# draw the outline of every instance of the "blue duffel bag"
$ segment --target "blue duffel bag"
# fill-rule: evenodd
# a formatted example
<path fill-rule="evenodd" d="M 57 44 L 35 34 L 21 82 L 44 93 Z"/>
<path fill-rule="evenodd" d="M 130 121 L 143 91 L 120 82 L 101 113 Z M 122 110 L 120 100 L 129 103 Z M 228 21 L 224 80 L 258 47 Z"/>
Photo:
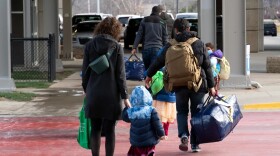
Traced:
<path fill-rule="evenodd" d="M 236 126 L 243 116 L 240 110 L 240 108 L 235 95 L 230 95 L 232 96 L 224 97 L 217 97 L 211 100 L 210 99 L 210 95 L 207 99 L 204 104 L 201 104 L 200 111 L 192 117 L 191 122 L 192 130 L 195 134 L 196 135 L 197 143 L 201 144 L 202 143 L 207 143 L 220 141 L 224 139 L 234 128 Z"/>
<path fill-rule="evenodd" d="M 145 67 L 143 62 L 136 54 L 132 54 L 125 62 L 126 79 L 129 80 L 137 80 L 141 81 L 144 80 L 145 76 L 144 74 L 145 70 Z M 136 59 L 131 58 L 134 56 Z"/>

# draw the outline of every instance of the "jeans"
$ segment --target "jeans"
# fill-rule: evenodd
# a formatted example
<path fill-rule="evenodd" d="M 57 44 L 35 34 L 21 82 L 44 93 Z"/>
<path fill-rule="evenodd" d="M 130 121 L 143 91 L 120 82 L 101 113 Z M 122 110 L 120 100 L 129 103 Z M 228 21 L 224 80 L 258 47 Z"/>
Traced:
<path fill-rule="evenodd" d="M 161 48 L 158 48 L 154 47 L 156 48 L 152 48 L 144 49 L 142 51 L 142 56 L 145 68 L 146 71 L 155 60 L 157 58 L 158 52 L 160 49 Z"/>
<path fill-rule="evenodd" d="M 177 115 L 178 133 L 178 137 L 180 137 L 183 135 L 191 136 L 190 140 L 190 143 L 193 144 L 197 144 L 196 142 L 196 138 L 195 134 L 191 131 L 191 135 L 190 134 L 188 126 L 188 117 L 189 109 L 190 107 L 191 117 L 195 115 L 199 110 L 197 107 L 198 104 L 202 104 L 204 101 L 205 92 L 195 92 L 190 90 L 186 87 L 178 87 L 174 89 L 176 96 L 176 103 Z M 190 103 L 189 105 L 189 101 L 190 99 Z"/>

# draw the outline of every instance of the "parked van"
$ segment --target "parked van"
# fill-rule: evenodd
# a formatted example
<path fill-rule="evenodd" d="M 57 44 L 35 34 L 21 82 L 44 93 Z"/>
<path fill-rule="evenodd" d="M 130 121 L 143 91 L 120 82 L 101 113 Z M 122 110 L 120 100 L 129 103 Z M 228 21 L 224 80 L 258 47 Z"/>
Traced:
<path fill-rule="evenodd" d="M 278 36 L 277 35 L 277 27 L 273 20 L 265 19 L 264 22 L 264 35 Z"/>

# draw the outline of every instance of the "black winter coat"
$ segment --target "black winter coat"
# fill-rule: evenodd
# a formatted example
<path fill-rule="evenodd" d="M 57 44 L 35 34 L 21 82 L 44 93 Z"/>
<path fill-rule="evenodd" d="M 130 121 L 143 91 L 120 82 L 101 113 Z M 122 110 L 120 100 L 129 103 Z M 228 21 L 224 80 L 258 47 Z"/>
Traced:
<path fill-rule="evenodd" d="M 214 80 L 213 76 L 210 62 L 209 57 L 207 53 L 206 48 L 201 40 L 197 40 L 191 45 L 193 50 L 194 54 L 196 57 L 202 70 L 201 69 L 202 84 L 198 92 L 208 92 L 208 88 L 210 88 L 214 87 Z M 162 53 L 161 53 L 149 68 L 147 72 L 147 76 L 150 77 L 151 77 L 160 69 L 165 66 L 165 56 L 166 52 L 171 45 L 169 44 L 167 44 L 163 49 Z M 183 32 L 185 33 L 178 34 L 175 36 L 175 40 L 179 42 L 184 42 L 188 40 L 188 39 L 192 37 L 196 37 L 196 33 L 194 32 Z"/>
<path fill-rule="evenodd" d="M 122 99 L 127 99 L 128 97 L 125 72 L 124 61 L 124 53 L 121 47 L 114 38 L 109 35 L 97 35 L 93 40 L 87 43 L 85 47 L 82 72 L 83 72 L 82 84 L 83 88 L 86 93 L 87 105 L 86 103 L 85 109 L 86 117 L 91 118 L 103 118 L 111 120 L 116 120 L 121 119 L 122 103 Z M 109 59 L 110 68 L 99 75 L 93 71 L 91 69 L 87 70 L 88 64 L 103 54 L 107 53 L 107 52 L 113 48 L 115 49 L 110 58 Z"/>
<path fill-rule="evenodd" d="M 171 18 L 172 17 L 165 12 L 162 12 L 160 16 L 164 21 L 165 22 L 167 27 L 167 31 L 168 37 L 169 39 L 174 38 L 174 35 L 175 33 L 173 28 L 174 20 Z"/>

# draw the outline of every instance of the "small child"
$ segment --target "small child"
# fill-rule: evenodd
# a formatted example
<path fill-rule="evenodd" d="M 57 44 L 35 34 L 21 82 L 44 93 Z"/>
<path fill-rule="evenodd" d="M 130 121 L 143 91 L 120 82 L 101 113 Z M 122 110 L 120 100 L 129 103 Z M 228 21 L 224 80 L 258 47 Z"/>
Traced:
<path fill-rule="evenodd" d="M 122 117 L 125 122 L 131 123 L 130 132 L 130 140 L 131 146 L 128 152 L 127 156 L 154 156 L 155 150 L 155 145 L 159 143 L 159 140 L 164 140 L 165 138 L 164 131 L 157 113 L 156 109 L 152 107 L 152 98 L 148 90 L 143 86 L 136 86 L 133 90 L 130 99 L 132 107 L 130 108 L 125 107 L 122 114 Z"/>
<path fill-rule="evenodd" d="M 214 46 L 211 42 L 205 44 L 206 46 L 207 51 L 210 59 L 211 65 L 212 70 L 214 79 L 215 81 L 215 86 L 214 86 L 216 91 L 219 90 L 219 84 L 220 80 L 219 76 L 220 70 L 220 64 L 218 59 L 221 59 L 223 56 L 223 52 L 219 49 L 215 51 L 214 50 Z"/>
<path fill-rule="evenodd" d="M 151 89 L 153 96 L 153 105 L 156 109 L 159 115 L 159 117 L 163 125 L 164 131 L 165 131 L 165 135 L 168 136 L 168 132 L 169 126 L 172 122 L 173 124 L 176 117 L 176 97 L 174 92 L 166 92 L 164 88 L 163 79 L 163 73 L 162 71 L 158 71 L 152 78 Z"/>

